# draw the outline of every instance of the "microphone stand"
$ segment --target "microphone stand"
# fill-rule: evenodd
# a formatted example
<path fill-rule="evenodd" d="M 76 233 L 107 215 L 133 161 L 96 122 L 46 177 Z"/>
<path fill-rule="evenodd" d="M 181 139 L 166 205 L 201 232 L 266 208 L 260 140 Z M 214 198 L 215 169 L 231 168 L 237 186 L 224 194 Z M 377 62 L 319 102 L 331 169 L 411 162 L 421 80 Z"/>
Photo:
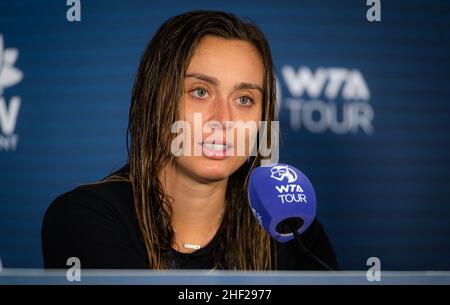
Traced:
<path fill-rule="evenodd" d="M 325 269 L 331 271 L 335 270 L 332 268 L 327 264 L 308 249 L 303 242 L 299 233 L 298 234 L 298 229 L 292 220 L 291 222 L 288 222 L 289 229 L 293 234 L 296 241 L 300 248 L 303 252 L 304 253 L 308 255 Z"/>

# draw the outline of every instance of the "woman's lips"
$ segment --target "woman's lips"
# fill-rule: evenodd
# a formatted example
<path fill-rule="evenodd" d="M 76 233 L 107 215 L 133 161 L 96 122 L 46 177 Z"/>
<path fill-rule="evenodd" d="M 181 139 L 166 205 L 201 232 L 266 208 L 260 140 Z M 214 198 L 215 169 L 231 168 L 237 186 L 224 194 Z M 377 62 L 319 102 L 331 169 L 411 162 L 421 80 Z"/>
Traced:
<path fill-rule="evenodd" d="M 229 152 L 232 147 L 232 145 L 222 142 L 217 142 L 213 141 L 215 142 L 203 142 L 198 144 L 202 146 L 202 149 L 203 155 L 211 159 L 215 159 L 219 160 L 224 159 L 229 156 L 226 152 Z"/>

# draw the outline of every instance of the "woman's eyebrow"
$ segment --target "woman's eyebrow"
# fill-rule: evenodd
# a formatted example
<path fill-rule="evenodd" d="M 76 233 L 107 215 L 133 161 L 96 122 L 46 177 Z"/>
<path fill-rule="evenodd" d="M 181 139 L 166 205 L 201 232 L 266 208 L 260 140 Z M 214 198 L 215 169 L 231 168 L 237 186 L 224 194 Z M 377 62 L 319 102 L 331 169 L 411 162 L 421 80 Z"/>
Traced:
<path fill-rule="evenodd" d="M 185 76 L 186 78 L 190 77 L 199 79 L 209 83 L 217 86 L 220 85 L 220 81 L 217 78 L 203 74 L 199 73 L 190 73 Z M 259 90 L 262 94 L 264 92 L 263 91 L 262 87 L 256 84 L 252 83 L 243 82 L 236 85 L 235 84 L 234 90 L 255 89 Z"/>
<path fill-rule="evenodd" d="M 251 89 L 255 89 L 259 90 L 262 95 L 263 93 L 263 89 L 259 85 L 251 83 L 239 83 L 241 84 L 237 84 L 234 88 L 234 90 L 240 90 Z"/>
<path fill-rule="evenodd" d="M 217 78 L 203 74 L 197 73 L 190 73 L 185 76 L 186 78 L 190 77 L 199 79 L 217 86 L 217 85 L 221 84 L 220 83 Z"/>

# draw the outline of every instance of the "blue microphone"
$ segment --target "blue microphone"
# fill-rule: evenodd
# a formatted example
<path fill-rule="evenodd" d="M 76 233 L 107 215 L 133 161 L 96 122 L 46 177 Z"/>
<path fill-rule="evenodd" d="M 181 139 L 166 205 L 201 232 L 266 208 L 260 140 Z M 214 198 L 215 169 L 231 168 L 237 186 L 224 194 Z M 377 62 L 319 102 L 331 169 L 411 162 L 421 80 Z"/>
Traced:
<path fill-rule="evenodd" d="M 254 215 L 262 227 L 277 241 L 283 243 L 296 239 L 302 251 L 309 255 L 326 269 L 332 270 L 329 266 L 307 249 L 302 240 L 300 235 L 312 224 L 316 216 L 316 197 L 314 189 L 308 178 L 299 170 L 293 166 L 280 163 L 258 167 L 253 170 L 250 175 L 248 187 L 248 194 L 251 207 Z"/>

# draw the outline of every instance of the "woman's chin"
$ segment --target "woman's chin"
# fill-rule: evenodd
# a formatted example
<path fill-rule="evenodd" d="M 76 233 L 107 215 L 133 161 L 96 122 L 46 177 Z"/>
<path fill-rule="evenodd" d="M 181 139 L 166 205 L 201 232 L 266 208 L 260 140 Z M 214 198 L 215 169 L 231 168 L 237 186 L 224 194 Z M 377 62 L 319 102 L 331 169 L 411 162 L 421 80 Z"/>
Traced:
<path fill-rule="evenodd" d="M 216 161 L 218 160 L 210 160 L 208 159 L 201 162 L 196 168 L 196 175 L 206 180 L 211 181 L 219 181 L 228 178 L 233 172 L 231 166 L 224 160 Z"/>
<path fill-rule="evenodd" d="M 215 182 L 220 181 L 226 179 L 230 176 L 241 166 L 245 159 L 234 157 L 228 157 L 224 159 L 218 160 L 209 158 L 205 156 L 200 156 L 196 157 L 181 157 L 177 159 L 177 164 L 179 169 L 180 169 L 188 175 L 196 179 L 205 183 L 211 182 Z"/>

